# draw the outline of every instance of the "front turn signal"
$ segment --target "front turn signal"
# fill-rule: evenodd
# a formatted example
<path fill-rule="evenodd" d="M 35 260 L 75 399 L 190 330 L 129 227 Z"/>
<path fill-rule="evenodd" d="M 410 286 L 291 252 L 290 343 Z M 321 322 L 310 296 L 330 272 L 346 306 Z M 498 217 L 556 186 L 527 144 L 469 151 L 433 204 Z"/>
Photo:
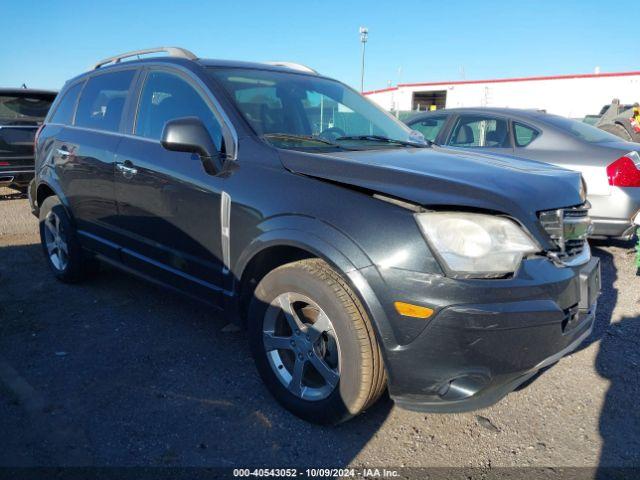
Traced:
<path fill-rule="evenodd" d="M 430 308 L 426 307 L 403 302 L 396 301 L 394 304 L 396 310 L 400 315 L 415 318 L 426 319 L 432 316 L 434 312 L 434 310 Z"/>

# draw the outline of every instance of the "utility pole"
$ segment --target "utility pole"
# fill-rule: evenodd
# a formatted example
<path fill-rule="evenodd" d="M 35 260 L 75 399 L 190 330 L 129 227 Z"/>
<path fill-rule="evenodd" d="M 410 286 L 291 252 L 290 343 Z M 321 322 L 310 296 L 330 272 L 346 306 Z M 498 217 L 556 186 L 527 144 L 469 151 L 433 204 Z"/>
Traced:
<path fill-rule="evenodd" d="M 365 91 L 364 90 L 364 82 L 365 60 L 365 49 L 368 38 L 368 29 L 365 27 L 360 27 L 359 30 L 360 35 L 360 39 L 362 46 L 361 70 L 361 92 Z"/>

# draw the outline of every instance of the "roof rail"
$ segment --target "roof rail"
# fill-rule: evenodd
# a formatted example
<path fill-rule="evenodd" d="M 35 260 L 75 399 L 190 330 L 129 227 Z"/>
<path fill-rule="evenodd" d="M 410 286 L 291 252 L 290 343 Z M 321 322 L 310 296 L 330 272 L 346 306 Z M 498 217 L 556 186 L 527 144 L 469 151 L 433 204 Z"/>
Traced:
<path fill-rule="evenodd" d="M 124 53 L 114 56 L 106 58 L 98 62 L 93 66 L 93 70 L 97 69 L 111 63 L 117 63 L 126 58 L 144 55 L 161 52 L 166 52 L 171 57 L 176 57 L 194 60 L 198 58 L 197 56 L 188 50 L 178 47 L 157 47 L 153 48 L 138 50 Z"/>
<path fill-rule="evenodd" d="M 270 62 L 264 62 L 269 65 L 286 67 L 292 69 L 309 73 L 318 74 L 317 71 L 305 65 L 299 63 L 283 61 L 274 61 Z"/>

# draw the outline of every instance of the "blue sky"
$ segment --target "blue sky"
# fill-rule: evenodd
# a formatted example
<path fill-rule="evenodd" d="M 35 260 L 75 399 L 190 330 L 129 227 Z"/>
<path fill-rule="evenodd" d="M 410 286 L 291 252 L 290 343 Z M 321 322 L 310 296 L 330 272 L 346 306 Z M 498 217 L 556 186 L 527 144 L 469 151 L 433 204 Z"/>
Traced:
<path fill-rule="evenodd" d="M 286 60 L 308 64 L 323 73 L 358 87 L 360 71 L 359 25 L 369 27 L 365 89 L 385 88 L 388 83 L 462 79 L 461 67 L 466 79 L 592 72 L 597 65 L 604 71 L 640 70 L 638 31 L 640 4 L 637 0 L 625 2 L 584 0 L 496 1 L 352 1 L 272 0 L 216 1 L 114 0 L 99 2 L 67 0 L 36 1 L 30 0 L 1 0 L 3 18 L 12 20 L 2 22 L 3 46 L 0 50 L 0 87 L 27 85 L 34 88 L 60 88 L 65 80 L 85 70 L 95 61 L 119 52 L 160 45 L 176 45 L 185 47 L 202 57 L 259 61 Z"/>

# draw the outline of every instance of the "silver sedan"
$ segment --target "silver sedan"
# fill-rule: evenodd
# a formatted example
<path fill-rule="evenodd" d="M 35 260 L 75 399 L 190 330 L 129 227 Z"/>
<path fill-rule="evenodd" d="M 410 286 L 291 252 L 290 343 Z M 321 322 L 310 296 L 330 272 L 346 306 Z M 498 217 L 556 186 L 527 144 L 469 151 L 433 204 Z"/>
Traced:
<path fill-rule="evenodd" d="M 592 206 L 590 213 L 594 224 L 593 237 L 631 238 L 634 231 L 633 218 L 640 210 L 640 144 L 624 141 L 613 135 L 582 122 L 538 111 L 501 108 L 458 108 L 416 114 L 404 121 L 412 128 L 422 133 L 426 139 L 447 148 L 472 148 L 488 153 L 499 153 L 544 162 L 581 172 L 586 184 L 587 197 Z"/>

